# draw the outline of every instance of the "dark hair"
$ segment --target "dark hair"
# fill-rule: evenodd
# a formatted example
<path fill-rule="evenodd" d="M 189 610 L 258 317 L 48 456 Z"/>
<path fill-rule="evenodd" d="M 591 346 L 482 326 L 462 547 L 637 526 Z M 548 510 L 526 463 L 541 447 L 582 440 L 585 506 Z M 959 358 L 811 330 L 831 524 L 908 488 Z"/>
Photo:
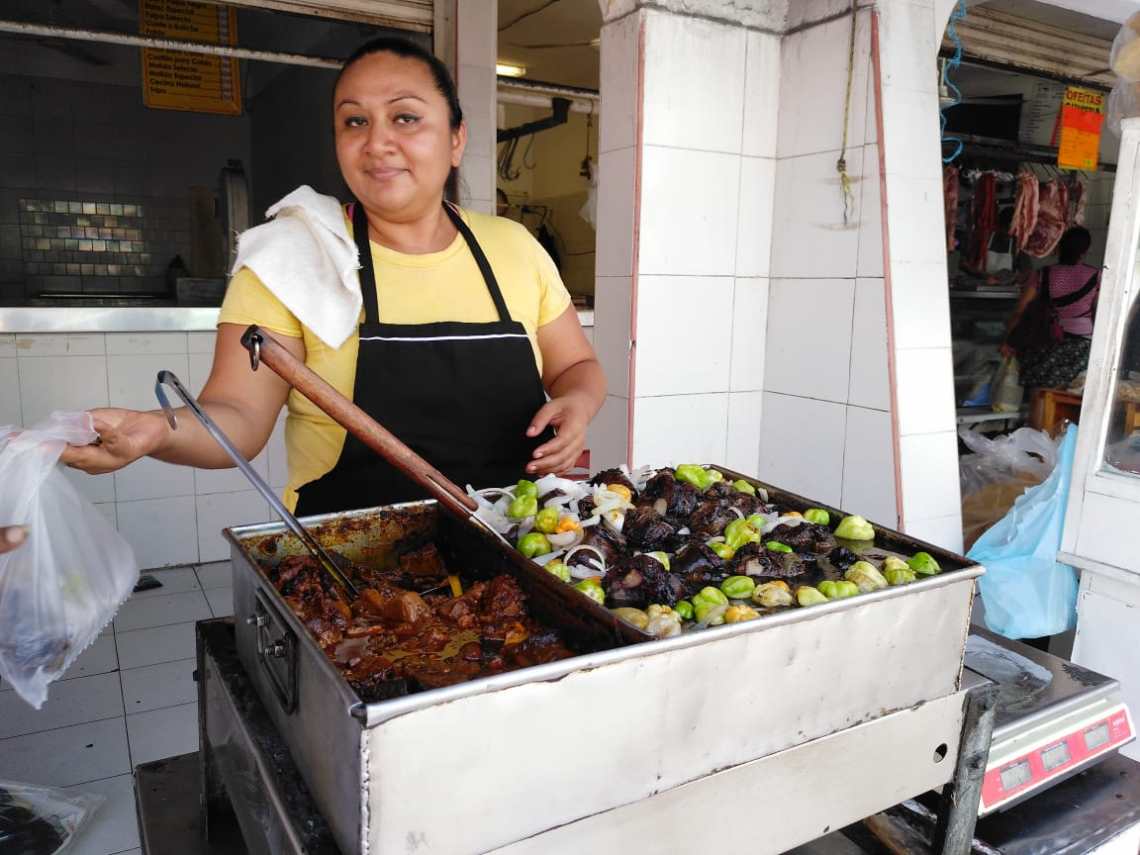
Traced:
<path fill-rule="evenodd" d="M 1078 263 L 1082 257 L 1087 253 L 1091 245 L 1091 234 L 1088 229 L 1080 226 L 1074 226 L 1065 231 L 1058 244 L 1058 259 L 1060 264 L 1072 265 Z"/>
<path fill-rule="evenodd" d="M 333 91 L 347 69 L 364 57 L 378 53 L 388 53 L 404 58 L 420 61 L 428 67 L 438 91 L 444 98 L 448 105 L 450 126 L 453 131 L 458 130 L 463 120 L 463 115 L 455 83 L 449 71 L 442 61 L 420 45 L 399 37 L 383 36 L 372 40 L 362 45 L 347 58 L 337 76 Z"/>

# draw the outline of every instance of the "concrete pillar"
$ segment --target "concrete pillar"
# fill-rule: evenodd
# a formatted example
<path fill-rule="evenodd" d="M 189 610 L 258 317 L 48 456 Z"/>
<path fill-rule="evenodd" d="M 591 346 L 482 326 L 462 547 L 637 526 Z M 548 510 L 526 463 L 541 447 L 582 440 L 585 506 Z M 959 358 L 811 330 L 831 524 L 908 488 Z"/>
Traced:
<path fill-rule="evenodd" d="M 455 6 L 455 73 L 461 104 L 468 126 L 468 143 L 460 173 L 460 205 L 486 213 L 494 213 L 496 183 L 495 172 L 497 89 L 496 73 L 498 4 L 496 0 L 463 0 Z"/>

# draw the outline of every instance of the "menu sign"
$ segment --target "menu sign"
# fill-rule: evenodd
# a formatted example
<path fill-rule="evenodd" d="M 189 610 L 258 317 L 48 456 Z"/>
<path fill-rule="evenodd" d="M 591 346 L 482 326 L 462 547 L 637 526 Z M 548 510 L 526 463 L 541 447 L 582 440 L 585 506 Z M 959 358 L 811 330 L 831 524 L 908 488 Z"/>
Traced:
<path fill-rule="evenodd" d="M 142 52 L 142 66 L 144 103 L 151 108 L 238 115 L 242 112 L 238 59 L 172 50 L 144 48 Z M 139 0 L 140 32 L 145 35 L 209 44 L 236 45 L 236 15 L 233 8 L 188 0 Z"/>
<path fill-rule="evenodd" d="M 1101 127 L 1105 117 L 1105 95 L 1099 91 L 1071 86 L 1066 89 L 1060 115 L 1060 135 L 1058 155 L 1058 167 L 1079 170 L 1095 170 L 1098 164 Z"/>

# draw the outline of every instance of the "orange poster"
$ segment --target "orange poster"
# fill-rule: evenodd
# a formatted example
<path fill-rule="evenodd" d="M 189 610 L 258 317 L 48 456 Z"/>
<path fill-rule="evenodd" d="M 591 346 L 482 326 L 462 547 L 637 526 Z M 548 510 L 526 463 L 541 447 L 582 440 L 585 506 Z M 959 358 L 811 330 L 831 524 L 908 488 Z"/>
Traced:
<path fill-rule="evenodd" d="M 240 115 L 242 110 L 238 59 L 172 50 L 145 48 L 142 52 L 142 67 L 144 103 L 151 108 Z M 141 34 L 199 43 L 227 45 L 236 45 L 236 15 L 233 8 L 188 0 L 139 0 Z"/>
<path fill-rule="evenodd" d="M 1106 95 L 1098 91 L 1070 86 L 1066 90 L 1061 109 L 1058 166 L 1065 169 L 1086 170 L 1095 170 L 1098 166 L 1100 135 L 1104 119 Z"/>

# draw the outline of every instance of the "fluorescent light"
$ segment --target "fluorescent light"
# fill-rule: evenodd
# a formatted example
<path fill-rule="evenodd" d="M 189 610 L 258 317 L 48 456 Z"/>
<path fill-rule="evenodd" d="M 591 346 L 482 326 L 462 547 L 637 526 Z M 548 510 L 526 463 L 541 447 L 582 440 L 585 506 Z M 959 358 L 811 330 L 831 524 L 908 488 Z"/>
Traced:
<path fill-rule="evenodd" d="M 496 74 L 500 76 L 520 78 L 526 75 L 527 69 L 521 66 L 503 63 L 496 64 Z"/>

